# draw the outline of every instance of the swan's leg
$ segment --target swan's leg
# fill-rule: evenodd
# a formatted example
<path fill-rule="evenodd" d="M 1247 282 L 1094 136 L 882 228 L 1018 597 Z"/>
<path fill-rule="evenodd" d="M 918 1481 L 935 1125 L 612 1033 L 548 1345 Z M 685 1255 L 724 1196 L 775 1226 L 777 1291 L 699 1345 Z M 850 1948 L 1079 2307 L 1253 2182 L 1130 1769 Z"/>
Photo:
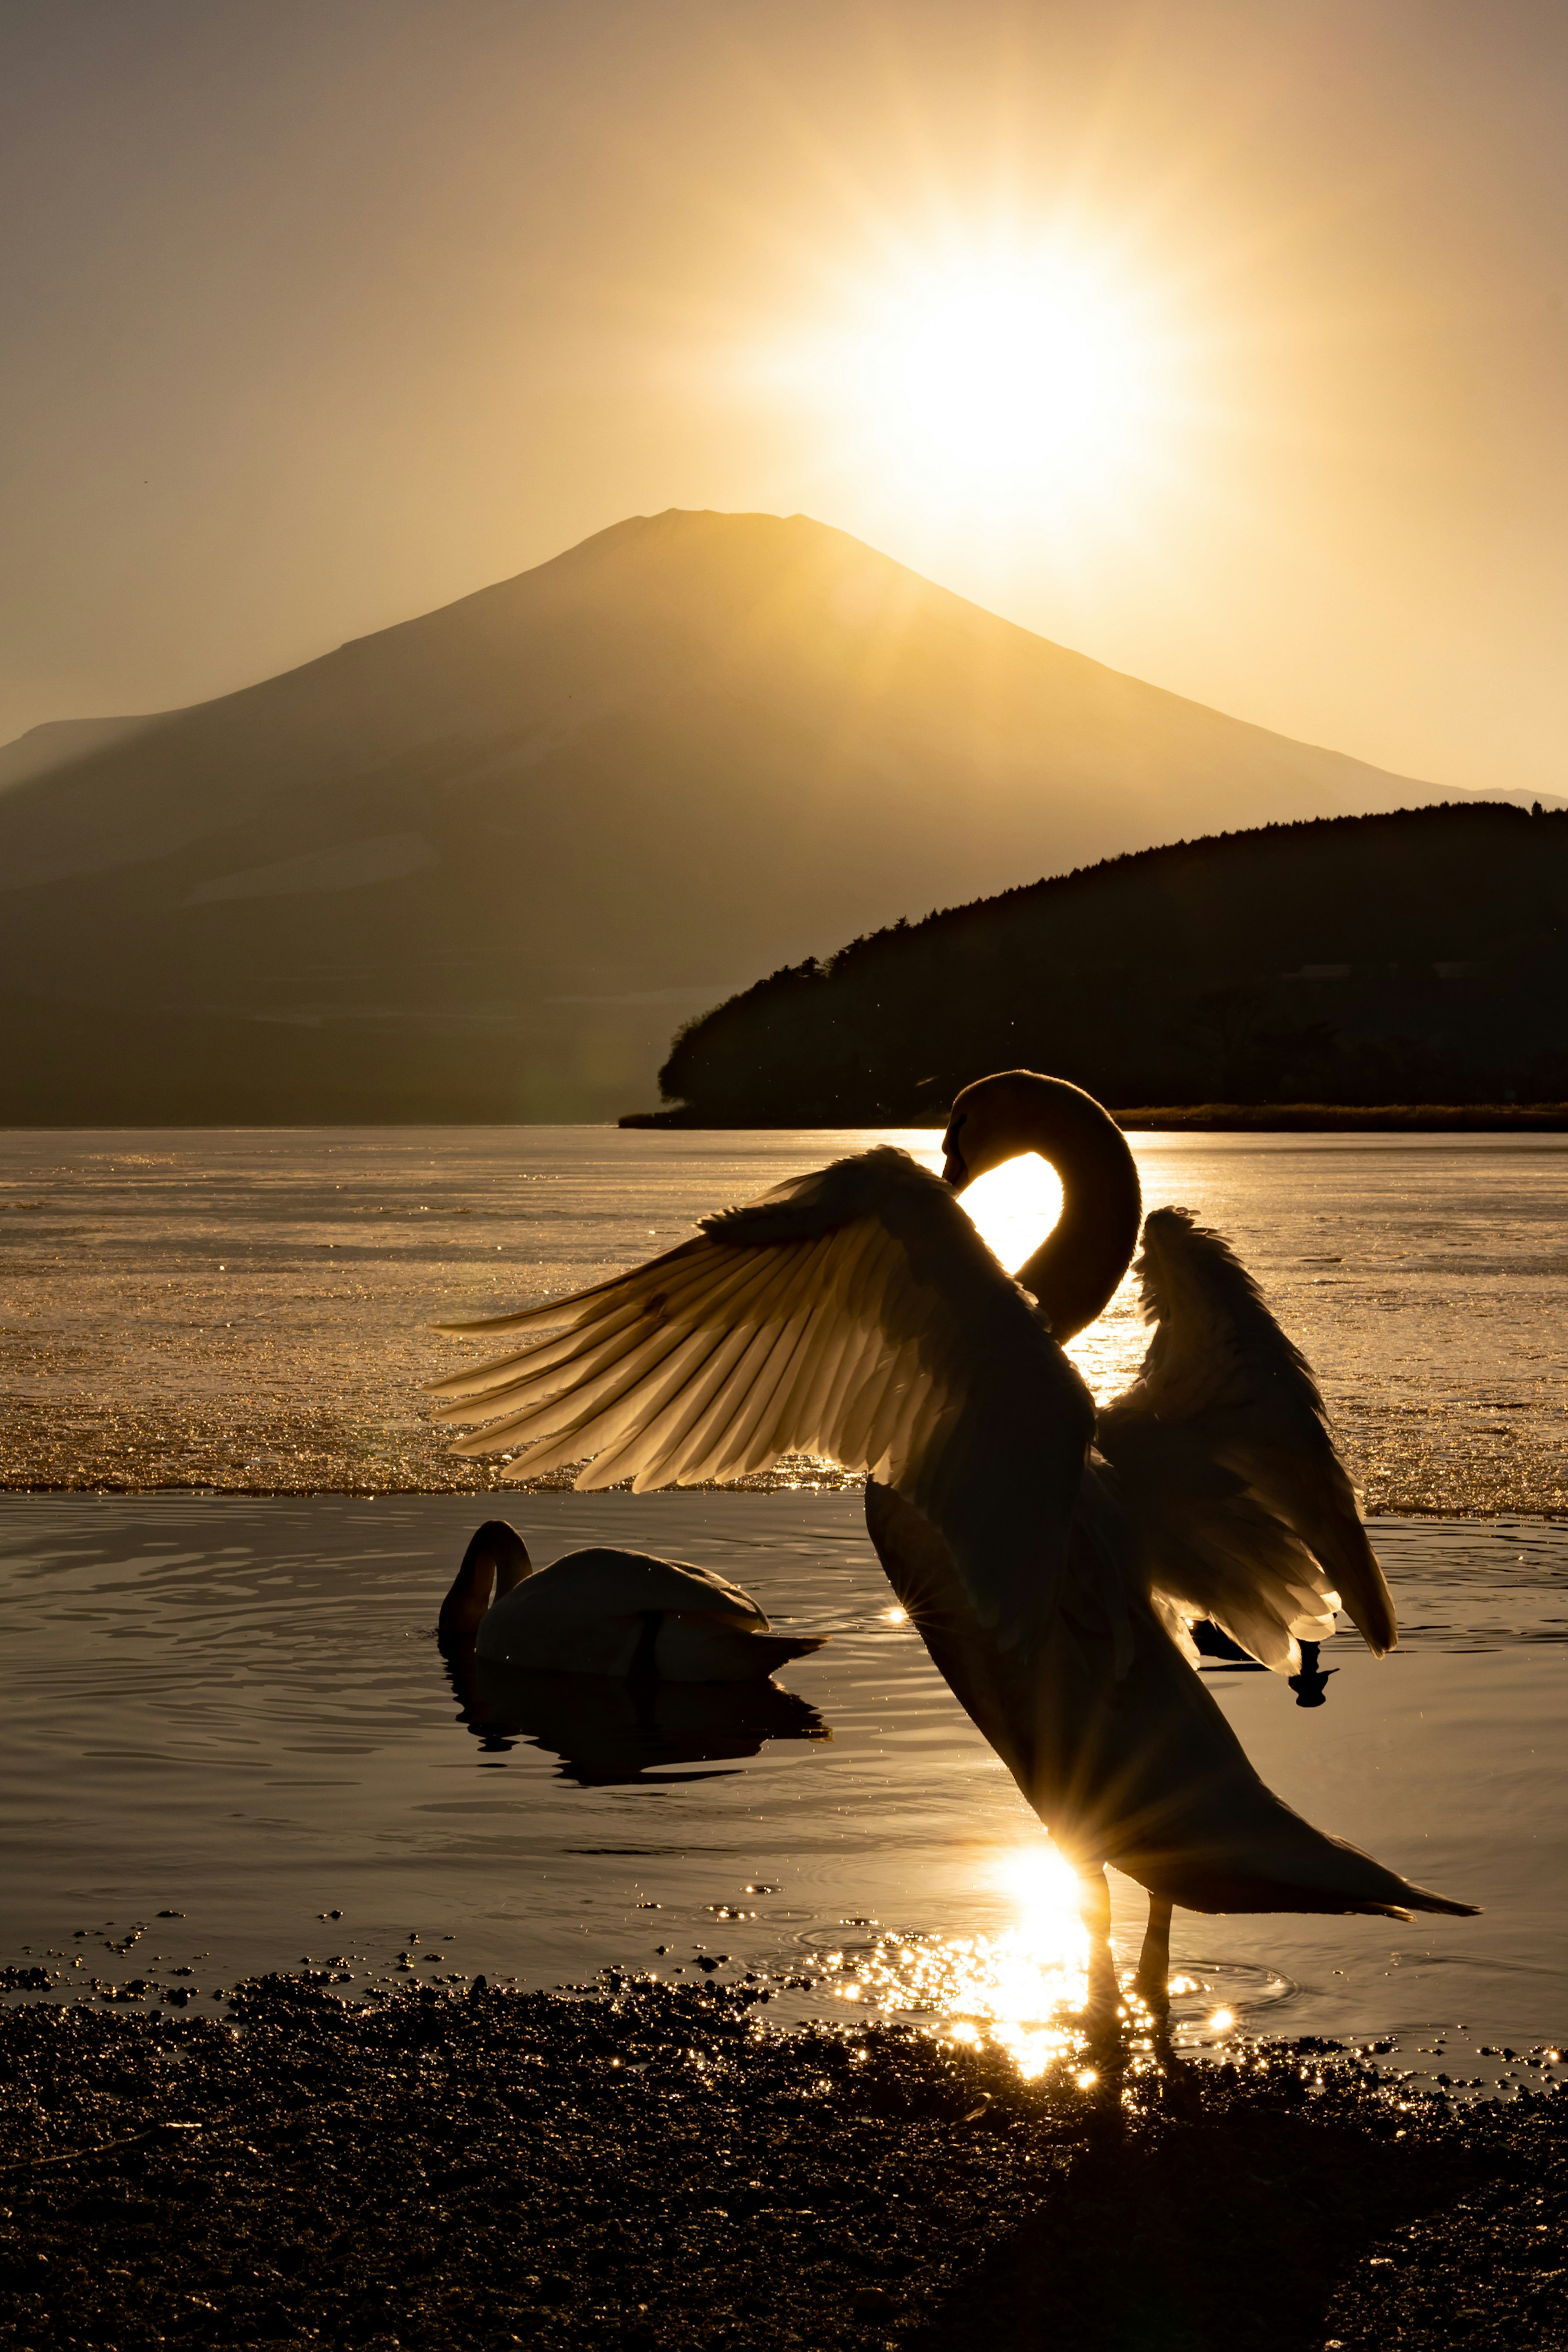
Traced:
<path fill-rule="evenodd" d="M 1080 1877 L 1080 1914 L 1089 1939 L 1088 2006 L 1092 2012 L 1114 2008 L 1118 1990 L 1111 1943 L 1111 1901 L 1108 1882 L 1103 1868 Z"/>
<path fill-rule="evenodd" d="M 1151 2011 L 1161 2019 L 1169 2012 L 1169 1944 L 1173 1906 L 1169 1900 L 1151 1893 L 1147 1927 L 1139 1960 L 1135 1981 L 1138 1993 Z"/>

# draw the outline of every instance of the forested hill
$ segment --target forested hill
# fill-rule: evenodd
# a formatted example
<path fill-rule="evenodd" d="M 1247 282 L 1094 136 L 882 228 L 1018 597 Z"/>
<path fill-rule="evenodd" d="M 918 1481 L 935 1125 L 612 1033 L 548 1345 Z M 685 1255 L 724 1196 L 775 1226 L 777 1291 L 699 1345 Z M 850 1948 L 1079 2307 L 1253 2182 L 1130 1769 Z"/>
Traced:
<path fill-rule="evenodd" d="M 1299 1102 L 1354 1104 L 1563 1101 L 1568 1091 L 1568 814 L 1473 803 L 1263 827 L 1125 856 L 861 937 L 829 958 L 787 966 L 684 1029 L 660 1076 L 666 1099 L 715 1124 L 896 1122 L 930 1117 L 963 1085 L 988 1070 L 1024 1066 L 1070 1077 L 1112 1105 Z"/>

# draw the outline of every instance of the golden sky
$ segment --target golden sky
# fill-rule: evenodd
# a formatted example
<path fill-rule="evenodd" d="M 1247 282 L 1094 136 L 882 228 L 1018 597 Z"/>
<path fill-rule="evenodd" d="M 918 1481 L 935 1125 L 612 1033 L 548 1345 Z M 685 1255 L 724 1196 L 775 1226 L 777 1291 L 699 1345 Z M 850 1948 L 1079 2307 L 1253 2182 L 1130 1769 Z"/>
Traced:
<path fill-rule="evenodd" d="M 1167 5 L 938 0 L 11 0 L 0 15 L 0 739 L 46 718 L 170 707 L 241 684 L 533 564 L 624 515 L 678 506 L 815 514 L 1044 635 L 1242 717 L 1443 783 L 1568 792 L 1562 710 L 1568 625 L 1567 206 L 1568 10 L 1519 0 L 1167 0 Z"/>

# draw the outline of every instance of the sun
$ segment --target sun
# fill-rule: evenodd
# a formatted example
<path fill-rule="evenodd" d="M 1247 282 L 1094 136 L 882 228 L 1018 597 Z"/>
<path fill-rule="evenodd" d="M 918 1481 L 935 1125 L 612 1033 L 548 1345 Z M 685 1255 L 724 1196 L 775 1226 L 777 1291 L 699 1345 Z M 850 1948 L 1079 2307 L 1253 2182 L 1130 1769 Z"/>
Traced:
<path fill-rule="evenodd" d="M 1139 431 L 1145 431 L 1161 386 L 1156 344 L 1135 304 L 1086 262 L 1040 256 L 956 264 L 887 299 L 868 320 L 859 362 L 862 398 L 870 402 L 889 438 L 910 457 L 954 474 L 1021 478 L 1100 473 L 1133 454 Z"/>
<path fill-rule="evenodd" d="M 816 411 L 848 462 L 915 501 L 954 507 L 987 500 L 1033 509 L 1080 500 L 1107 508 L 1131 497 L 1140 480 L 1166 467 L 1190 389 L 1185 383 L 1187 352 L 1167 286 L 1135 274 L 1119 257 L 1055 234 L 1030 241 L 1012 236 L 978 244 L 953 238 L 939 251 L 901 250 L 876 268 L 845 270 L 835 279 L 831 314 L 774 345 L 763 367 L 775 391 Z"/>

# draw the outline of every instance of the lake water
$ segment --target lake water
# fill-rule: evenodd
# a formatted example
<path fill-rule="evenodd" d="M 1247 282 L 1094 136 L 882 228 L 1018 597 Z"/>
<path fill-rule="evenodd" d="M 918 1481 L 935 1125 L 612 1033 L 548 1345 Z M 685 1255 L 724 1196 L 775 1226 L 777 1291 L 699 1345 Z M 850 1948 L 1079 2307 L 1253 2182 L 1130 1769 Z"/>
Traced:
<path fill-rule="evenodd" d="M 653 1701 L 562 1676 L 455 1686 L 432 1637 L 436 1605 L 483 1505 L 473 1493 L 13 1493 L 0 1496 L 0 1963 L 47 1965 L 58 1996 L 141 1985 L 141 2005 L 308 1959 L 354 1990 L 374 1977 L 578 1981 L 605 1964 L 695 1972 L 700 1956 L 794 1979 L 773 2014 L 899 2012 L 1009 2040 L 1027 2065 L 1049 2053 L 1051 2005 L 1073 1995 L 1077 1937 L 1040 1831 L 892 1610 L 853 1494 L 807 1485 L 780 1492 L 643 1496 L 513 1492 L 503 1505 L 542 1562 L 583 1542 L 615 1541 L 712 1564 L 753 1590 L 778 1623 L 834 1637 L 759 1695 L 666 1689 Z M 1226 2024 L 1401 2041 L 1400 2063 L 1487 2081 L 1568 2026 L 1568 1843 L 1561 1797 L 1568 1740 L 1568 1527 L 1528 1507 L 1560 1492 L 1565 1286 L 1561 1139 L 1137 1139 L 1150 1202 L 1181 1199 L 1228 1228 L 1316 1363 L 1385 1491 L 1420 1504 L 1374 1527 L 1402 1615 L 1402 1649 L 1378 1664 L 1342 1638 L 1325 1707 L 1301 1711 L 1276 1677 L 1224 1669 L 1212 1681 L 1265 1778 L 1313 1818 L 1431 1886 L 1487 1906 L 1479 1920 L 1176 1918 L 1177 2017 L 1188 2040 L 1223 2040 Z M 528 1130 L 371 1137 L 0 1137 L 0 1164 L 27 1238 L 0 1267 L 11 1394 L 55 1430 L 90 1396 L 120 1401 L 128 1486 L 155 1483 L 139 1447 L 182 1397 L 231 1430 L 233 1488 L 260 1353 L 283 1425 L 346 1426 L 332 1381 L 402 1416 L 411 1464 L 441 1441 L 419 1421 L 413 1380 L 451 1360 L 425 1321 L 569 1282 L 671 1244 L 696 1213 L 846 1148 L 846 1137 L 667 1137 Z M 1139 1332 L 1124 1298 L 1080 1352 L 1103 1392 L 1135 1358 Z M 178 1346 L 190 1316 L 224 1327 L 224 1354 Z M 1142 1898 L 1117 1885 L 1117 1933 L 1135 1943 Z M 315 1258 L 324 1240 L 360 1254 L 324 1280 Z M 1454 1494 L 1502 1506 L 1463 1518 Z"/>
<path fill-rule="evenodd" d="M 454 1458 L 420 1385 L 454 1362 L 464 1343 L 431 1334 L 434 1320 L 487 1313 L 587 1282 L 685 1238 L 697 1216 L 867 1143 L 892 1139 L 935 1158 L 930 1130 L 664 1134 L 599 1128 L 172 1132 L 0 1131 L 0 1488 L 476 1491 L 494 1474 Z M 1148 1205 L 1185 1203 L 1228 1232 L 1323 1381 L 1353 1473 L 1374 1511 L 1568 1511 L 1568 1137 L 1134 1136 Z M 1143 1342 L 1129 1286 L 1073 1350 L 1102 1395 L 1130 1374 Z"/>

